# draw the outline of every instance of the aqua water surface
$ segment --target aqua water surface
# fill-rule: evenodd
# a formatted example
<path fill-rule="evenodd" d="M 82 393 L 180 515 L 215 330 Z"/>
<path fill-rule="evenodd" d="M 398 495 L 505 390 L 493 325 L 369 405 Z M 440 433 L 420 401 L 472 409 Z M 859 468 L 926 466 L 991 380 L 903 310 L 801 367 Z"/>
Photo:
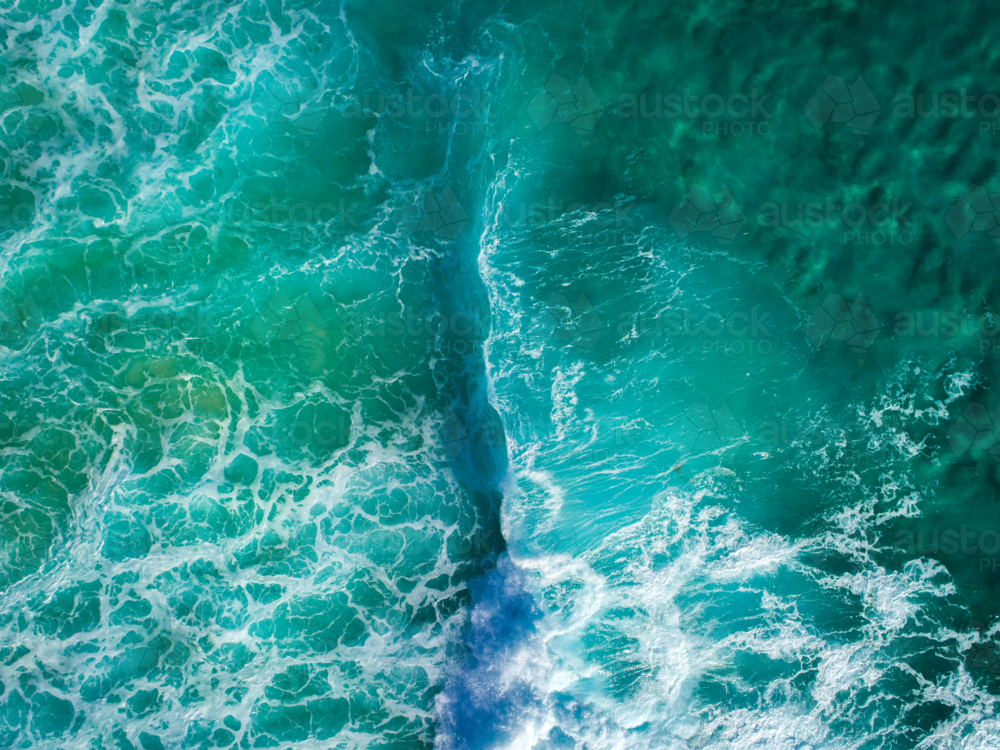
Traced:
<path fill-rule="evenodd" d="M 121 3 L 4 3 L 0 33 L 0 746 L 16 748 L 440 748 L 993 748 L 998 743 L 1000 530 L 994 300 L 1000 215 L 996 169 L 997 21 L 987 4 L 707 3 Z"/>

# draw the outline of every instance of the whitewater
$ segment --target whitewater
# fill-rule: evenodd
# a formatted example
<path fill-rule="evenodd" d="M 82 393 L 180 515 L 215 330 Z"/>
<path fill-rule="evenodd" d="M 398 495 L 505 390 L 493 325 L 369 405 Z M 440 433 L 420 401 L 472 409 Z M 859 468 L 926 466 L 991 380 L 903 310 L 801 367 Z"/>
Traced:
<path fill-rule="evenodd" d="M 219 2 L 47 2 L 4 5 L 0 36 L 0 746 L 16 748 L 209 748 L 506 750 L 676 748 L 993 748 L 999 741 L 1000 625 L 996 619 L 1000 519 L 991 504 L 998 439 L 991 404 L 994 247 L 979 211 L 991 145 L 979 122 L 907 117 L 887 105 L 899 92 L 968 81 L 996 25 L 969 8 L 871 9 L 879 30 L 867 43 L 829 31 L 856 28 L 855 10 L 704 5 L 578 4 Z M 810 223 L 802 206 L 836 206 L 841 213 Z M 853 120 L 824 103 L 849 91 Z"/>

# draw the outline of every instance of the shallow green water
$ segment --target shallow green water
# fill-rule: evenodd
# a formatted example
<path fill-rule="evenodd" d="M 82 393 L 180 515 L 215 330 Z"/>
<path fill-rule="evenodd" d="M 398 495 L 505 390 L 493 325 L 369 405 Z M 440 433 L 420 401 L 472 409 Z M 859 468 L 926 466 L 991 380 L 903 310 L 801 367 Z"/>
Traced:
<path fill-rule="evenodd" d="M 0 746 L 24 748 L 840 748 L 995 747 L 1000 530 L 994 293 L 998 253 L 996 22 L 990 6 L 727 3 L 633 4 L 46 3 L 4 5 L 0 42 Z"/>

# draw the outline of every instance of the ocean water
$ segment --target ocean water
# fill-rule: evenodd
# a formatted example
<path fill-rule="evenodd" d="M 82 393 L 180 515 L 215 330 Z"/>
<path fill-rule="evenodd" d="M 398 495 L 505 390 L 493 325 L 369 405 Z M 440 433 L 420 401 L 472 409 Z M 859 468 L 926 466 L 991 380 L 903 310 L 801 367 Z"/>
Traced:
<path fill-rule="evenodd" d="M 855 3 L 613 2 L 137 2 L 36 0 L 0 4 L 0 748 L 108 750 L 208 748 L 509 750 L 715 748 L 995 748 L 1000 742 L 1000 398 L 995 394 L 1000 201 L 996 148 L 1000 134 L 1000 19 L 986 2 L 859 5 Z"/>

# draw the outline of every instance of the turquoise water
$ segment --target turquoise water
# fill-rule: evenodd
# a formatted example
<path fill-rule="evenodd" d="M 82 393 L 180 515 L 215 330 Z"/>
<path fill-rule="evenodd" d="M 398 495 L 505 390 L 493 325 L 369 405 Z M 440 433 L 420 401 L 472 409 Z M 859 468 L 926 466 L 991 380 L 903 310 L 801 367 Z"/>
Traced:
<path fill-rule="evenodd" d="M 118 3 L 4 2 L 0 28 L 0 746 L 15 748 L 555 749 L 682 748 L 994 748 L 1000 740 L 1000 505 L 1000 400 L 995 396 L 998 179 L 997 19 L 988 5 L 652 3 Z"/>

